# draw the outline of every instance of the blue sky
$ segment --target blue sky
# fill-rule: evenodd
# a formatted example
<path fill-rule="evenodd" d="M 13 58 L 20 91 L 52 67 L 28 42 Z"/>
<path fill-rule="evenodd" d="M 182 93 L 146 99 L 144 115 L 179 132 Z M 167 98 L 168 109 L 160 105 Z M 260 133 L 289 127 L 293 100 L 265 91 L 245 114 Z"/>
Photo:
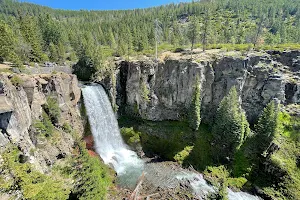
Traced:
<path fill-rule="evenodd" d="M 90 10 L 109 10 L 124 9 L 145 8 L 149 7 L 162 5 L 167 4 L 174 2 L 175 3 L 191 1 L 192 0 L 79 0 L 27 0 L 22 0 L 20 1 L 24 1 L 47 6 L 54 8 L 66 9 L 73 10 L 85 9 Z"/>

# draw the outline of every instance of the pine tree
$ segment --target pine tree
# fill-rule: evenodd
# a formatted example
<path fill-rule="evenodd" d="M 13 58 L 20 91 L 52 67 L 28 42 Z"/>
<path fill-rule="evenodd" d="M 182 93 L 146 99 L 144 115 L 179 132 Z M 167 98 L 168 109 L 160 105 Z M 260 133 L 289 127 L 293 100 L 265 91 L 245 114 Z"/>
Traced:
<path fill-rule="evenodd" d="M 132 35 L 128 27 L 126 30 L 126 34 L 124 38 L 126 45 L 127 49 L 126 47 L 126 53 L 128 57 L 128 61 L 129 59 L 129 57 L 133 48 L 132 43 Z"/>
<path fill-rule="evenodd" d="M 195 43 L 197 42 L 197 38 L 199 31 L 199 22 L 196 16 L 192 16 L 188 27 L 188 31 L 187 35 L 190 41 L 191 45 L 191 51 L 193 51 Z"/>
<path fill-rule="evenodd" d="M 98 157 L 91 157 L 83 144 L 79 144 L 79 148 L 80 154 L 77 158 L 78 166 L 79 170 L 77 170 L 75 175 L 78 181 L 75 186 L 74 193 L 79 200 L 92 199 L 92 200 L 96 199 L 101 200 L 106 199 L 107 190 L 111 184 L 111 178 L 109 174 L 108 175 L 108 170 L 104 163 L 102 163 Z"/>
<path fill-rule="evenodd" d="M 50 56 L 49 54 L 50 61 L 55 62 L 59 61 L 58 60 L 58 53 L 56 45 L 55 46 L 52 42 L 49 44 L 49 48 Z"/>
<path fill-rule="evenodd" d="M 189 118 L 190 126 L 192 129 L 197 131 L 201 122 L 200 110 L 201 108 L 201 95 L 200 80 L 198 75 L 196 78 L 196 82 L 194 87 L 194 91 L 190 108 Z"/>
<path fill-rule="evenodd" d="M 116 48 L 116 42 L 115 37 L 111 29 L 110 29 L 108 33 L 108 41 L 111 48 L 114 49 Z"/>
<path fill-rule="evenodd" d="M 16 55 L 14 51 L 16 41 L 14 37 L 13 32 L 9 26 L 5 23 L 2 21 L 0 21 L 0 57 L 4 58 L 8 60 L 14 60 L 16 59 Z"/>
<path fill-rule="evenodd" d="M 57 46 L 58 58 L 58 60 L 62 62 L 65 61 L 66 57 L 66 52 L 64 44 L 61 42 L 59 42 Z"/>
<path fill-rule="evenodd" d="M 219 106 L 216 115 L 214 125 L 212 131 L 213 136 L 216 147 L 216 151 L 217 151 L 219 155 L 219 159 L 223 160 L 227 157 L 231 157 L 235 151 L 240 147 L 245 139 L 249 133 L 250 129 L 249 128 L 249 123 L 247 122 L 245 113 L 241 107 L 238 95 L 235 87 L 232 87 L 228 95 L 224 97 Z"/>
<path fill-rule="evenodd" d="M 201 28 L 202 29 L 201 38 L 202 45 L 203 51 L 205 51 L 207 47 L 208 43 L 209 35 L 210 37 L 211 21 L 212 9 L 212 4 L 207 4 L 206 8 L 205 9 L 205 13 L 203 25 Z"/>
<path fill-rule="evenodd" d="M 278 126 L 279 122 L 278 118 L 279 116 L 279 112 L 278 103 L 277 105 L 273 99 L 266 107 L 262 113 L 255 128 L 257 136 L 257 147 L 260 153 L 263 153 L 269 146 L 278 131 Z"/>
<path fill-rule="evenodd" d="M 26 41 L 30 44 L 31 48 L 31 55 L 30 60 L 34 62 L 38 62 L 42 61 L 47 60 L 47 59 L 43 53 L 42 48 L 42 39 L 36 22 L 35 18 L 34 18 L 30 16 L 24 16 L 20 18 L 20 27 L 22 34 Z"/>

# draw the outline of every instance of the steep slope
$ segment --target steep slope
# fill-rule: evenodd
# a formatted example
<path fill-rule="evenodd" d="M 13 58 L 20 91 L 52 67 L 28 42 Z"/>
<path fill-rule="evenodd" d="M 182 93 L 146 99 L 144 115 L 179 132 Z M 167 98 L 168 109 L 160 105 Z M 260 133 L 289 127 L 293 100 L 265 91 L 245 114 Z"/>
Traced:
<path fill-rule="evenodd" d="M 71 179 L 57 175 L 53 167 L 58 166 L 63 163 L 74 154 L 76 138 L 83 132 L 83 127 L 77 106 L 81 95 L 76 76 L 64 74 L 50 75 L 23 75 L 0 73 L 0 100 L 1 104 L 0 113 L 0 150 L 1 154 L 0 165 L 1 176 L 0 177 L 0 198 L 5 199 L 10 197 L 18 199 L 21 198 L 36 198 L 45 192 L 49 195 L 62 195 L 58 198 L 67 198 L 73 183 Z M 43 184 L 49 184 L 49 189 L 44 188 Z M 41 182 L 35 182 L 37 178 Z M 55 198 L 45 196 L 43 198 Z M 52 178 L 48 179 L 49 174 Z"/>
<path fill-rule="evenodd" d="M 132 61 L 122 61 L 117 65 L 116 78 L 116 82 L 113 84 L 114 78 L 107 78 L 101 81 L 110 92 L 112 96 L 116 94 L 113 102 L 116 102 L 120 108 L 120 113 L 133 116 L 138 116 L 144 119 L 157 121 L 168 120 L 179 120 L 186 119 L 190 106 L 197 75 L 200 78 L 202 106 L 201 111 L 201 117 L 205 122 L 209 122 L 213 116 L 220 102 L 233 85 L 237 88 L 242 102 L 242 106 L 245 110 L 249 121 L 254 123 L 257 118 L 263 109 L 272 99 L 277 98 L 285 105 L 290 104 L 300 104 L 299 63 L 300 51 L 295 51 L 279 52 L 271 51 L 267 53 L 258 52 L 254 52 L 242 55 L 240 52 L 225 52 L 219 51 L 213 54 L 205 53 L 195 54 L 192 61 L 188 55 L 172 54 L 162 61 L 157 63 L 150 60 Z"/>

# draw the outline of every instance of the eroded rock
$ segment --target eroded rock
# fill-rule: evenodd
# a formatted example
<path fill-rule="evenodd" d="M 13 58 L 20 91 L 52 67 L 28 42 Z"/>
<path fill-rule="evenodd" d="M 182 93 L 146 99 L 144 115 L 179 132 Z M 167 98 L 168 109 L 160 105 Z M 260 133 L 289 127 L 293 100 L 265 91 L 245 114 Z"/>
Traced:
<path fill-rule="evenodd" d="M 298 72 L 295 67 L 299 61 L 300 52 L 296 51 L 290 52 L 271 52 L 267 53 L 255 52 L 250 53 L 245 56 L 238 55 L 225 55 L 192 61 L 185 57 L 169 58 L 158 63 L 150 60 L 136 61 L 119 61 L 117 64 L 115 77 L 117 80 L 116 88 L 117 94 L 111 96 L 121 109 L 120 114 L 135 116 L 148 120 L 158 121 L 167 120 L 180 120 L 186 117 L 190 104 L 197 75 L 199 76 L 202 90 L 201 95 L 202 102 L 201 111 L 202 120 L 207 123 L 211 122 L 219 103 L 228 92 L 232 86 L 236 87 L 239 93 L 242 105 L 246 112 L 248 119 L 251 123 L 255 122 L 263 109 L 271 100 L 275 98 L 279 99 L 282 104 L 299 104 L 300 100 L 300 84 Z M 115 86 L 109 82 L 112 78 L 108 78 L 103 84 L 109 92 Z"/>

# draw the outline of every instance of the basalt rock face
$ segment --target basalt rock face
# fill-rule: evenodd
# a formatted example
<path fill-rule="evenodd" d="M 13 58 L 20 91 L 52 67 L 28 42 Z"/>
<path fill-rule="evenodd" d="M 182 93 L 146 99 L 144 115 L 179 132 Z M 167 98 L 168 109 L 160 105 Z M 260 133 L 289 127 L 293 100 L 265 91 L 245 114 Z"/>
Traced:
<path fill-rule="evenodd" d="M 120 109 L 122 114 L 137 116 L 147 120 L 159 121 L 164 120 L 180 120 L 185 118 L 189 109 L 196 82 L 196 77 L 199 77 L 202 90 L 201 93 L 201 114 L 202 118 L 206 123 L 210 122 L 220 102 L 223 98 L 234 85 L 237 89 L 242 100 L 242 106 L 245 110 L 249 121 L 254 123 L 257 118 L 265 106 L 274 98 L 280 100 L 282 104 L 299 104 L 300 100 L 299 59 L 300 51 L 283 52 L 283 53 L 272 51 L 265 53 L 257 52 L 253 52 L 243 56 L 239 55 L 224 55 L 216 57 L 212 56 L 208 59 L 195 61 L 185 58 L 169 58 L 157 63 L 149 60 L 145 61 L 134 61 L 130 62 L 122 61 L 117 64 L 116 89 L 112 88 L 113 84 L 107 84 L 107 80 L 104 84 L 109 91 L 116 90 L 116 101 Z"/>
<path fill-rule="evenodd" d="M 50 75 L 18 75 L 20 82 L 12 84 L 12 75 L 6 74 L 0 74 L 0 104 L 0 151 L 3 151 L 10 143 L 19 148 L 24 156 L 38 170 L 42 172 L 46 172 L 49 166 L 55 163 L 57 160 L 66 155 L 70 155 L 73 149 L 74 140 L 70 133 L 67 133 L 56 127 L 55 133 L 58 140 L 56 141 L 39 138 L 39 135 L 32 131 L 33 126 L 36 121 L 40 120 L 47 97 L 51 96 L 56 98 L 61 112 L 61 116 L 57 126 L 61 128 L 64 123 L 69 123 L 77 132 L 82 132 L 82 125 L 78 111 L 77 106 L 81 93 L 76 76 L 64 74 Z"/>

